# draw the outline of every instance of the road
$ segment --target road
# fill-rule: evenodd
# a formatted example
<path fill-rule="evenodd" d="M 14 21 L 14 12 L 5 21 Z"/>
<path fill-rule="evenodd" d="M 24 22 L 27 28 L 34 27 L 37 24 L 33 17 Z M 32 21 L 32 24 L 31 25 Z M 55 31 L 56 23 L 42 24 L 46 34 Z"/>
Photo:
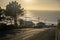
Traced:
<path fill-rule="evenodd" d="M 44 28 L 38 29 L 34 28 L 36 29 L 32 28 L 26 28 L 24 29 L 16 29 L 14 30 L 15 34 L 10 35 L 12 34 L 7 34 L 7 36 L 2 39 L 3 40 L 3 39 L 10 40 L 55 40 L 55 32 L 53 28 Z"/>

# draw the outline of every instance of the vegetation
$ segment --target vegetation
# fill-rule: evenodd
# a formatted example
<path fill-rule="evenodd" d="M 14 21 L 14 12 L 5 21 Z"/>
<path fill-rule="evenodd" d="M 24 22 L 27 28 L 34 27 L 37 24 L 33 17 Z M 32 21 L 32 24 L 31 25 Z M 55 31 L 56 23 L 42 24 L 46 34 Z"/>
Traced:
<path fill-rule="evenodd" d="M 58 25 L 57 25 L 59 29 L 60 27 L 60 19 L 58 19 Z"/>
<path fill-rule="evenodd" d="M 23 16 L 24 14 L 24 12 L 23 7 L 22 9 L 20 4 L 17 3 L 19 2 L 13 1 L 11 3 L 10 1 L 8 5 L 6 5 L 6 10 L 1 8 L 0 6 L 0 31 L 4 30 L 8 30 L 12 29 L 17 28 L 17 24 L 18 26 L 17 21 L 17 16 Z M 9 20 L 10 20 L 11 23 L 13 18 L 14 22 L 14 26 L 12 23 L 9 25 L 8 25 L 5 23 L 1 23 L 2 21 L 7 22 Z M 6 19 L 7 21 L 5 21 Z M 9 17 L 8 18 L 8 16 L 9 16 Z M 12 19 L 11 20 L 11 18 L 12 18 Z M 20 22 L 21 22 L 21 21 L 20 20 Z"/>
<path fill-rule="evenodd" d="M 5 14 L 5 10 L 0 7 L 0 21 L 4 20 L 5 19 L 4 14 Z"/>
<path fill-rule="evenodd" d="M 8 16 L 12 16 L 10 17 L 14 18 L 14 23 L 17 28 L 17 17 L 18 15 L 22 16 L 23 14 L 23 8 L 20 7 L 22 6 L 15 1 L 13 3 L 13 1 L 6 6 L 6 15 Z"/>

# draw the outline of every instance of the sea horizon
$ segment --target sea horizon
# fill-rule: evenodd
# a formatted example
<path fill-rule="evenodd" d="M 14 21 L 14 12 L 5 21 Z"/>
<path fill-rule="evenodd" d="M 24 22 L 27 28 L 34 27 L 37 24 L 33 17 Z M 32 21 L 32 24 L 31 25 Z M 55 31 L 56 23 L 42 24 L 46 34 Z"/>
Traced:
<path fill-rule="evenodd" d="M 37 20 L 38 17 L 40 17 L 40 21 L 43 22 L 50 24 L 57 24 L 58 19 L 60 19 L 59 15 L 60 17 L 60 11 L 55 10 L 51 11 L 53 10 L 26 10 L 25 14 L 23 18 L 26 17 L 28 17 L 26 19 L 31 21 L 31 20 Z M 33 21 L 34 22 L 36 21 Z"/>

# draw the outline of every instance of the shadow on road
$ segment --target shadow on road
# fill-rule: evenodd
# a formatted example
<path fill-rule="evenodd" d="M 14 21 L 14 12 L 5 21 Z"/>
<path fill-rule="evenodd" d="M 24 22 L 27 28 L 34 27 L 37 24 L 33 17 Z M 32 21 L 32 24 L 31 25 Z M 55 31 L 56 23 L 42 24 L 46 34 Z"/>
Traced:
<path fill-rule="evenodd" d="M 19 34 L 21 30 L 8 30 L 4 31 L 0 31 L 0 40 L 8 40 L 6 39 L 16 35 L 18 32 Z"/>
<path fill-rule="evenodd" d="M 15 34 L 19 32 L 19 34 L 21 30 L 15 30 L 14 26 L 12 25 L 7 26 L 6 24 L 0 24 L 0 40 L 6 40 L 14 35 L 17 35 Z"/>

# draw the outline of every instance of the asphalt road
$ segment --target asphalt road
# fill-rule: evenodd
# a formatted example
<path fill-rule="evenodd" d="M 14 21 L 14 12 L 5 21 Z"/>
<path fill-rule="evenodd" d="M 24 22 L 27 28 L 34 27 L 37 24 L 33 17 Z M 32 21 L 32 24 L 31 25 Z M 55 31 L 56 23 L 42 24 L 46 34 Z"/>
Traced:
<path fill-rule="evenodd" d="M 7 34 L 7 36 L 0 39 L 3 40 L 55 40 L 55 30 L 52 28 L 44 28 L 38 29 L 34 28 L 36 29 L 32 28 L 27 28 L 23 29 L 17 29 L 13 30 L 13 33 L 11 34 Z M 9 30 L 9 32 L 10 32 L 10 31 Z"/>

